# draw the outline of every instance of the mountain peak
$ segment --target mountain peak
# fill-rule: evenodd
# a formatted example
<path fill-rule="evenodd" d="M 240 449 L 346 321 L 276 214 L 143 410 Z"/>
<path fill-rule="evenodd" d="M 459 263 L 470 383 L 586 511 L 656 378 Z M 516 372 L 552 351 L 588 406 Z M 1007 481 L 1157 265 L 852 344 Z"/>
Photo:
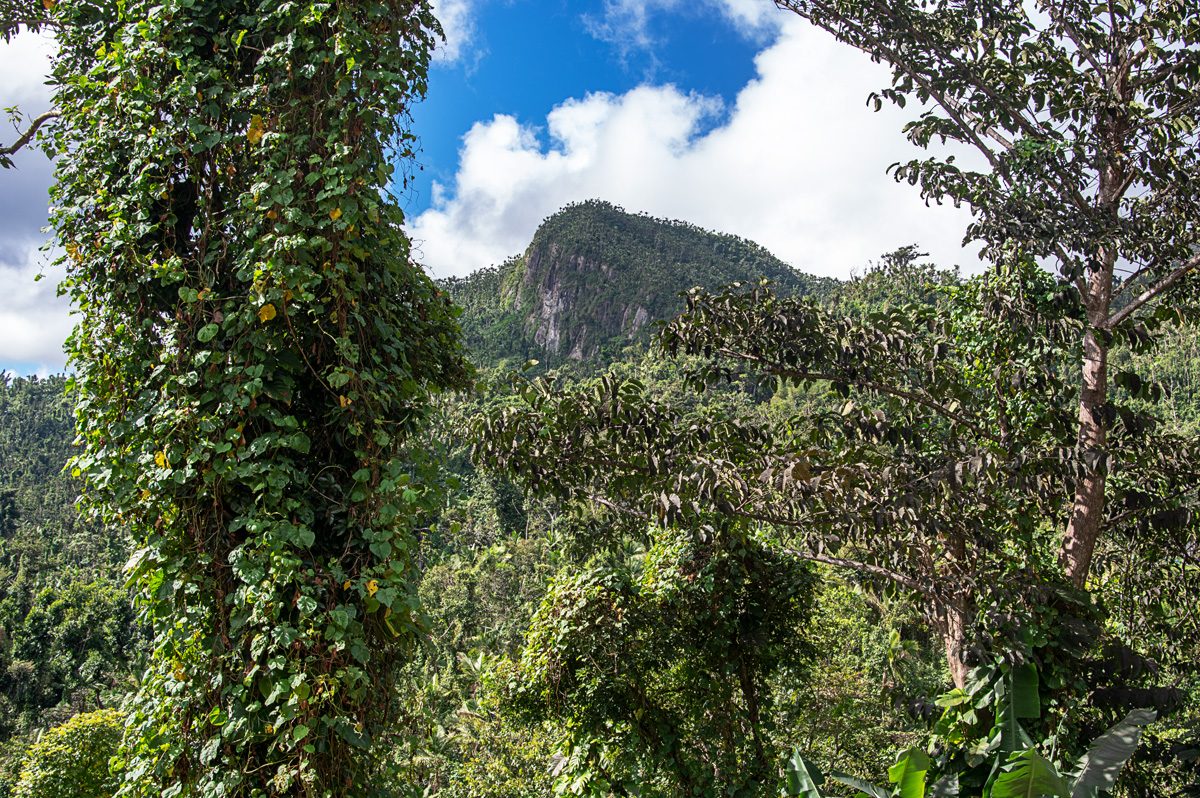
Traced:
<path fill-rule="evenodd" d="M 807 276 L 791 268 L 758 244 L 735 236 L 708 231 L 689 223 L 630 213 L 619 207 L 598 199 L 568 205 L 542 222 L 525 252 L 499 266 L 442 284 L 464 309 L 463 328 L 468 346 L 483 365 L 512 357 L 534 357 L 552 362 L 608 359 L 631 341 L 644 335 L 649 323 L 673 316 L 683 308 L 681 294 L 696 286 L 712 289 L 735 281 L 771 280 L 782 293 L 805 295 L 827 293 L 835 281 Z"/>

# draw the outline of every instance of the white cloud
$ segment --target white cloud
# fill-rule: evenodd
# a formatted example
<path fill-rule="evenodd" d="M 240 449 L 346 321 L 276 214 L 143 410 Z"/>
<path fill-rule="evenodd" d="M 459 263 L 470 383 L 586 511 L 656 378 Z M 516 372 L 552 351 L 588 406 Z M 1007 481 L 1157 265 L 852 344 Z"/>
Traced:
<path fill-rule="evenodd" d="M 598 94 L 564 101 L 544 120 L 550 146 L 540 143 L 536 130 L 507 115 L 476 124 L 464 138 L 454 183 L 435 186 L 433 207 L 411 220 L 409 227 L 422 260 L 435 275 L 462 275 L 521 251 L 543 217 L 567 203 L 595 197 L 658 216 L 676 218 L 753 239 L 802 270 L 844 277 L 894 247 L 916 242 L 943 265 L 975 266 L 976 257 L 959 246 L 968 219 L 966 211 L 947 207 L 926 208 L 914 187 L 895 184 L 884 172 L 893 163 L 916 153 L 899 132 L 907 114 L 891 108 L 875 115 L 863 103 L 868 92 L 888 82 L 887 70 L 799 21 L 787 18 L 776 41 L 756 57 L 758 77 L 743 88 L 721 124 L 709 130 L 703 123 L 720 106 L 712 99 L 684 94 L 671 86 L 643 86 L 622 95 Z"/>
<path fill-rule="evenodd" d="M 15 168 L 0 170 L 0 364 L 24 364 L 41 372 L 61 370 L 64 360 L 62 344 L 71 327 L 67 301 L 56 297 L 57 275 L 47 273 L 46 279 L 35 281 L 50 259 L 38 250 L 48 237 L 40 230 L 47 222 L 48 191 L 53 169 L 44 154 L 27 148 L 15 157 Z M 0 43 L 0 106 L 18 105 L 26 116 L 37 115 L 51 106 L 51 90 L 45 83 L 55 46 L 52 37 L 21 32 L 9 44 Z M 18 133 L 6 124 L 0 127 L 0 142 L 8 144 Z"/>
<path fill-rule="evenodd" d="M 38 372 L 61 371 L 65 360 L 63 344 L 72 327 L 68 300 L 56 296 L 57 277 L 47 265 L 51 258 L 34 246 L 26 248 L 18 265 L 0 264 L 0 363 L 33 364 Z M 36 280 L 45 271 L 44 279 Z"/>
<path fill-rule="evenodd" d="M 446 64 L 457 62 L 473 39 L 475 35 L 474 17 L 475 13 L 474 0 L 434 0 L 433 7 L 434 13 L 442 26 L 445 37 L 445 42 L 439 41 L 434 53 L 435 62 Z"/>
<path fill-rule="evenodd" d="M 55 50 L 54 39 L 48 35 L 21 32 L 7 44 L 0 40 L 0 108 L 16 104 L 32 106 L 24 110 L 39 112 L 48 108 L 51 91 L 45 82 L 49 69 L 49 61 Z"/>
<path fill-rule="evenodd" d="M 735 26 L 741 34 L 750 38 L 761 38 L 776 31 L 782 23 L 783 17 L 773 4 L 764 0 L 702 0 L 698 3 L 681 0 L 606 0 L 600 17 L 585 16 L 584 20 L 592 35 L 615 46 L 625 54 L 633 50 L 652 50 L 658 41 L 651 31 L 651 21 L 655 15 L 665 12 L 678 13 L 687 8 L 698 8 L 697 13 L 719 13 Z"/>

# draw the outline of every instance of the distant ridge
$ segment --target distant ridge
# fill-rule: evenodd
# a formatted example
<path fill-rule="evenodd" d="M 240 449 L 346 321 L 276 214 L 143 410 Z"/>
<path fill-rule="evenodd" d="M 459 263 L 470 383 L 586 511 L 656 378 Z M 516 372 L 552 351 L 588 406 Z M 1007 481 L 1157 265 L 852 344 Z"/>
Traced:
<path fill-rule="evenodd" d="M 607 202 L 591 200 L 567 206 L 542 222 L 525 252 L 498 266 L 484 269 L 467 277 L 442 280 L 441 285 L 463 309 L 462 325 L 466 345 L 479 365 L 493 365 L 508 360 L 536 358 L 550 363 L 611 360 L 631 341 L 646 337 L 648 324 L 675 315 L 684 307 L 680 294 L 697 285 L 712 289 L 732 282 L 770 279 L 781 293 L 825 298 L 839 285 L 836 280 L 815 277 L 796 271 L 758 244 L 736 236 L 708 231 L 688 223 L 632 214 Z"/>

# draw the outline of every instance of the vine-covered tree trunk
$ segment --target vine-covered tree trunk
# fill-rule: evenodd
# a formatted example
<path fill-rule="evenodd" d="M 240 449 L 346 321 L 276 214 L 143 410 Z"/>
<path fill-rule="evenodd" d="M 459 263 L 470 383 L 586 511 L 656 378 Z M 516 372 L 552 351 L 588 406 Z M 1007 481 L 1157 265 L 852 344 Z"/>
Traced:
<path fill-rule="evenodd" d="M 416 604 L 410 548 L 431 494 L 404 448 L 432 392 L 465 377 L 449 305 L 408 255 L 400 211 L 390 194 L 391 155 L 408 156 L 403 122 L 411 99 L 423 93 L 435 22 L 424 0 L 344 0 L 296 3 L 249 0 L 62 0 L 54 8 L 62 23 L 55 75 L 60 121 L 55 223 L 80 324 L 70 342 L 82 453 L 75 459 L 92 503 L 108 521 L 128 528 L 140 546 L 129 566 L 154 643 L 122 754 L 127 790 L 134 795 L 368 795 L 380 760 L 372 741 L 388 715 L 388 676 L 412 645 Z"/>

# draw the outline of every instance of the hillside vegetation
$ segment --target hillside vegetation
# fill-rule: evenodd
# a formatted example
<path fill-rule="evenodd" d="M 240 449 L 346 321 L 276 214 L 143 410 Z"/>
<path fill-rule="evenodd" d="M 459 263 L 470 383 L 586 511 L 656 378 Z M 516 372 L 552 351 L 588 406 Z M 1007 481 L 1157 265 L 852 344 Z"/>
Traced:
<path fill-rule="evenodd" d="M 680 423 L 798 423 L 846 412 L 836 386 L 737 376 L 696 392 L 694 376 L 702 361 L 692 357 L 663 358 L 653 342 L 654 322 L 666 322 L 685 305 L 681 291 L 770 279 L 781 293 L 860 320 L 921 306 L 949 313 L 967 282 L 926 262 L 913 247 L 890 253 L 849 283 L 815 279 L 789 269 L 752 243 L 590 202 L 564 209 L 541 226 L 524 256 L 444 286 L 460 304 L 469 353 L 481 371 L 476 389 L 442 401 L 423 443 L 454 471 L 444 501 L 420 542 L 418 587 L 426 636 L 394 689 L 406 708 L 387 740 L 406 795 L 549 797 L 600 757 L 614 773 L 636 774 L 649 794 L 676 795 L 679 784 L 707 783 L 706 767 L 736 770 L 735 794 L 754 795 L 793 748 L 836 769 L 884 781 L 893 753 L 919 742 L 933 720 L 952 717 L 935 704 L 949 679 L 938 630 L 912 601 L 865 575 L 778 559 L 759 532 L 738 534 L 736 547 L 726 550 L 574 507 L 566 498 L 525 493 L 518 474 L 477 469 L 470 454 L 491 404 L 512 400 L 506 368 L 532 356 L 567 368 L 540 372 L 558 390 L 607 391 L 610 384 L 631 384 L 682 413 Z M 1 725 L 5 746 L 0 795 L 12 789 L 38 735 L 76 715 L 118 705 L 137 677 L 144 631 L 135 624 L 119 572 L 129 544 L 122 534 L 82 520 L 72 507 L 79 485 L 63 470 L 73 433 L 63 378 L 8 380 L 0 393 L 5 422 L 0 434 L 0 496 L 5 497 L 0 566 L 8 576 L 0 597 Z M 1183 628 L 1171 615 L 1197 594 L 1192 581 L 1156 617 L 1124 613 L 1105 644 L 1142 642 L 1117 654 L 1092 651 L 1097 669 L 1135 656 L 1073 721 L 1094 736 L 1132 704 L 1155 703 L 1173 720 L 1159 726 L 1125 778 L 1129 796 L 1165 777 L 1184 783 L 1196 710 L 1195 637 L 1171 638 Z M 1172 422 L 1186 432 L 1198 410 L 1190 400 L 1195 332 L 1183 331 L 1133 358 L 1168 389 Z M 572 687 L 544 670 L 607 656 L 625 663 L 613 672 L 574 673 Z M 582 723 L 614 724 L 618 723 L 600 749 L 577 736 Z M 611 628 L 590 594 L 618 602 L 630 620 Z M 627 701 L 637 705 L 650 726 L 619 716 Z M 744 694 L 746 673 L 756 685 L 752 716 Z M 674 740 L 666 750 L 646 738 L 660 734 Z M 552 321 L 560 346 L 539 334 Z M 711 749 L 714 730 L 727 742 Z"/>

